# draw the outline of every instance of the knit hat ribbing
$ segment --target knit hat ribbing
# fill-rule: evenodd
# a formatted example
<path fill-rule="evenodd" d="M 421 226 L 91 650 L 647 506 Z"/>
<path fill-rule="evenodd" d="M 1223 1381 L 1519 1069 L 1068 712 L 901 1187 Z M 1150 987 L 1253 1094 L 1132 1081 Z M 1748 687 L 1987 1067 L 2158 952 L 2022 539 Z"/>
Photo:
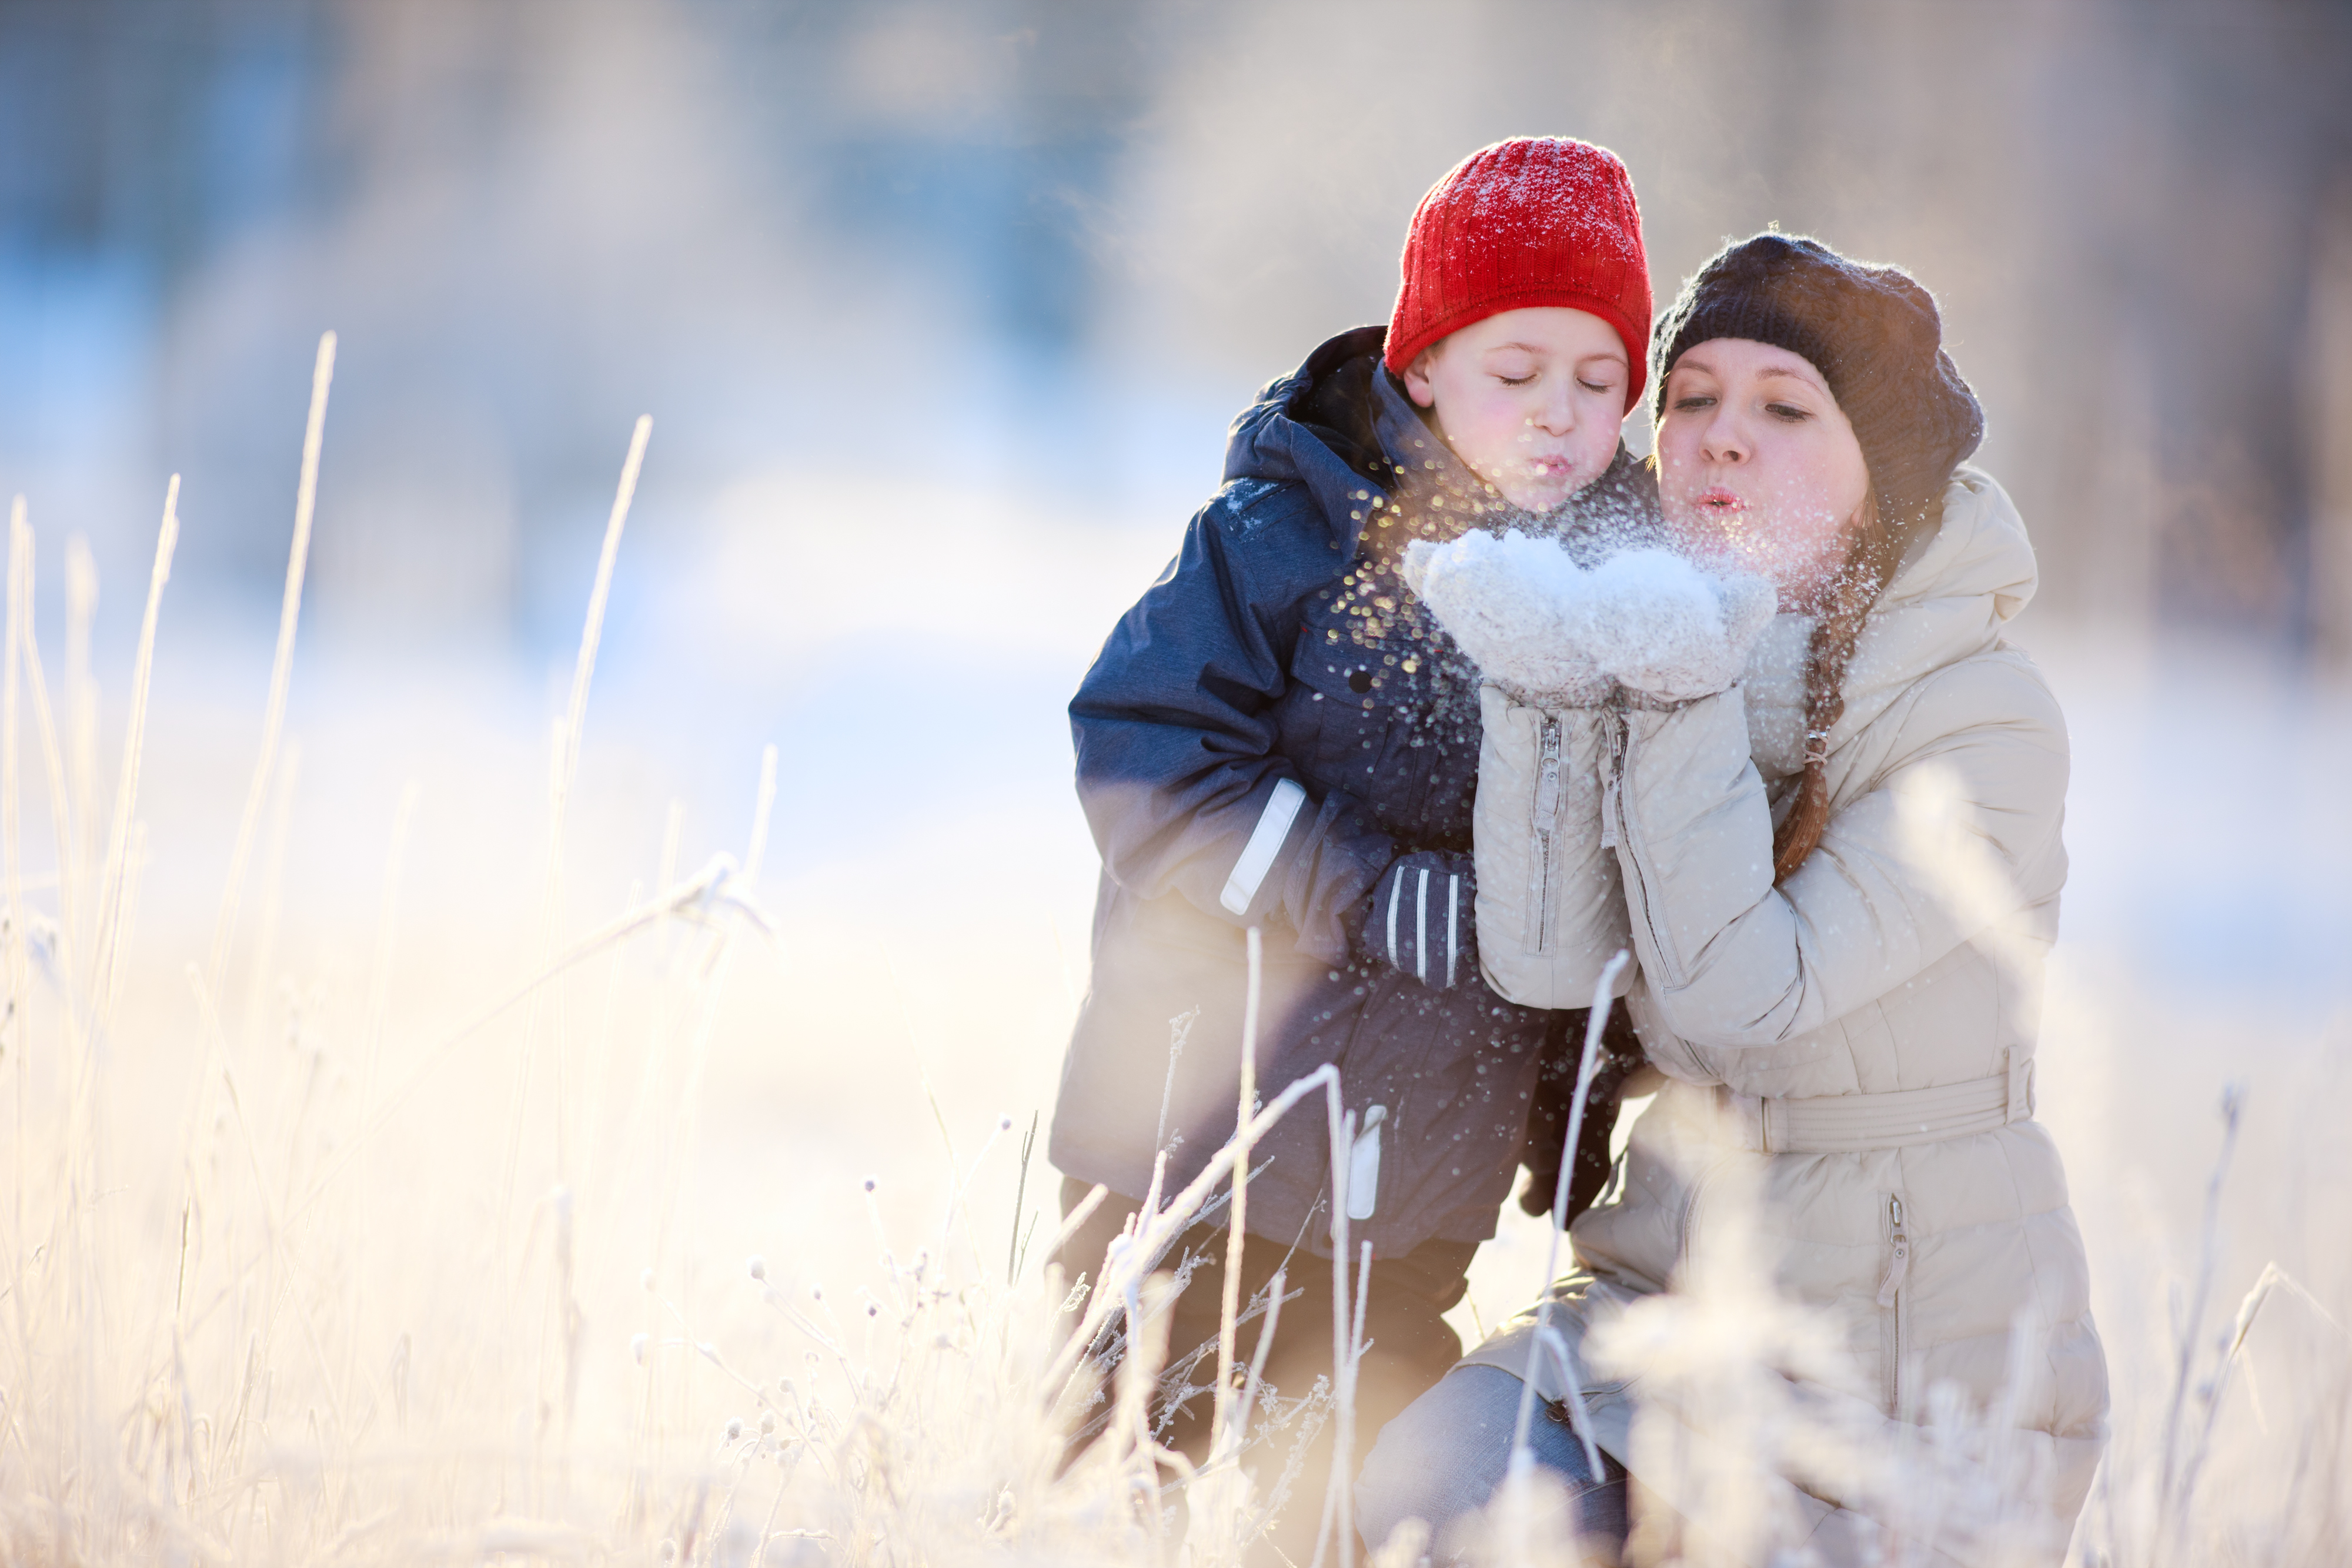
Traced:
<path fill-rule="evenodd" d="M 1637 204 L 1629 173 L 1615 153 L 1570 138 L 1517 138 L 1472 153 L 1432 187 L 1415 212 L 1401 258 L 1401 283 L 1383 356 L 1389 369 L 1401 374 L 1425 348 L 1455 331 L 1504 310 L 1537 307 L 1565 307 L 1585 310 L 1612 326 L 1628 355 L 1628 413 L 1641 398 L 1645 382 L 1644 349 L 1653 301 Z"/>
<path fill-rule="evenodd" d="M 1819 371 L 1853 429 L 1878 495 L 1882 520 L 1898 532 L 1916 525 L 1945 488 L 1954 466 L 1976 450 L 1983 433 L 1983 412 L 1940 342 L 1940 315 L 1930 293 L 1901 268 L 1855 263 L 1811 238 L 1768 233 L 1728 246 L 1703 266 L 1658 322 L 1654 336 L 1656 413 L 1663 420 L 1667 373 L 1686 350 L 1714 339 L 1737 338 L 1769 343 L 1801 355 Z"/>

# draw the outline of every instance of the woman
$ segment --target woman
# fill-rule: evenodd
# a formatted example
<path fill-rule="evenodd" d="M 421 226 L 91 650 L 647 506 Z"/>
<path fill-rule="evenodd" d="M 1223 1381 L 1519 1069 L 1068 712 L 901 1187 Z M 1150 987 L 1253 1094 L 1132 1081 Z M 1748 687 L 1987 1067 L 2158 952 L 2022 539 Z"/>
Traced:
<path fill-rule="evenodd" d="M 1488 1341 L 1382 1432 L 1359 1490 L 1367 1540 L 1416 1516 L 1433 1525 L 1439 1557 L 1456 1550 L 1502 1475 L 1526 1373 L 1536 1367 L 1532 1452 L 1574 1492 L 1581 1532 L 1623 1541 L 1627 1468 L 1660 1511 L 1748 1558 L 1802 1542 L 1828 1562 L 1872 1560 L 1894 1531 L 1954 1559 L 2060 1557 L 2105 1437 L 2105 1373 L 2058 1152 L 2031 1113 L 2040 963 L 2056 928 L 2067 748 L 2061 714 L 2035 666 L 2000 635 L 2035 586 L 2032 551 L 2011 502 L 1989 476 L 1958 465 L 1981 435 L 1979 405 L 1946 354 L 1932 298 L 1901 270 L 1856 265 L 1813 241 L 1767 234 L 1727 248 L 1696 275 L 1654 331 L 1661 498 L 1668 528 L 1686 556 L 1768 577 L 1780 603 L 1734 685 L 1707 694 L 1644 690 L 1622 670 L 1606 725 L 1596 841 L 1612 845 L 1641 977 L 1627 1002 L 1662 1088 L 1633 1134 L 1617 1194 L 1573 1224 L 1575 1267 L 1544 1307 L 1562 1348 L 1530 1361 L 1536 1311 Z M 1763 1376 L 1746 1384 L 1724 1368 L 1722 1343 L 1693 1348 L 1693 1302 L 1733 1279 L 1756 1296 L 1745 1342 Z M 1952 1435 L 1932 1486 L 1916 1457 L 1931 1408 Z M 1734 1385 L 1773 1406 L 1749 1431 L 1722 1430 Z M 1598 1477 L 1561 1416 L 1580 1396 L 1603 1459 Z M 1744 1492 L 1719 1483 L 1726 1448 L 1753 1470 Z"/>

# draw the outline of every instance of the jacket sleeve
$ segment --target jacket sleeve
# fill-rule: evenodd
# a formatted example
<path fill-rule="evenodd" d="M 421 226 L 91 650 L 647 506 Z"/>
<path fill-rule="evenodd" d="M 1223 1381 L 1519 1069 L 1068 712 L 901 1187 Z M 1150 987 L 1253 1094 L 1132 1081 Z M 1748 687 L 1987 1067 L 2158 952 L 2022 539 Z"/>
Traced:
<path fill-rule="evenodd" d="M 1369 892 L 1396 852 L 1358 803 L 1342 791 L 1312 792 L 1291 762 L 1276 752 L 1276 704 L 1286 686 L 1304 599 L 1339 574 L 1345 561 L 1312 501 L 1300 487 L 1244 481 L 1230 486 L 1192 520 L 1177 558 L 1114 629 L 1070 706 L 1079 796 L 1109 877 L 1143 899 L 1179 892 L 1198 909 L 1239 926 L 1286 917 L 1301 950 L 1336 964 L 1348 957 L 1346 915 Z"/>
<path fill-rule="evenodd" d="M 1613 821 L 1633 940 L 1659 1015 L 1678 1036 L 1700 1045 L 1734 1048 L 1775 1044 L 1816 1030 L 1892 990 L 1958 946 L 2013 920 L 2048 913 L 2064 872 L 2059 832 L 2068 762 L 2062 719 L 2039 678 L 1998 656 L 1952 665 L 1905 697 L 1908 712 L 1882 718 L 1894 738 L 1867 787 L 1835 810 L 1818 847 L 1780 886 L 1772 883 L 1772 817 L 1763 782 L 1750 758 L 1744 698 L 1738 687 L 1667 712 L 1627 711 L 1610 771 L 1604 809 Z"/>
<path fill-rule="evenodd" d="M 1606 963 L 1627 944 L 1626 912 L 1617 862 L 1601 831 L 1601 780 L 1615 710 L 1598 706 L 1546 708 L 1517 700 L 1491 680 L 1481 685 L 1482 733 L 1474 838 L 1476 870 L 1476 922 L 1482 973 L 1491 988 L 1510 1002 L 1548 1009 L 1589 1009 Z M 1621 978 L 1619 994 L 1633 982 L 1630 970 Z"/>

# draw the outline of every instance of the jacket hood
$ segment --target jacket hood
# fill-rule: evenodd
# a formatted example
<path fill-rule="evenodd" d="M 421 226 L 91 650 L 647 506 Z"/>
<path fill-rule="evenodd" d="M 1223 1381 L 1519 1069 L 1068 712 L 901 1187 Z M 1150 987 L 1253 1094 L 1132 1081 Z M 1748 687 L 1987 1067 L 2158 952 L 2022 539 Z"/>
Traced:
<path fill-rule="evenodd" d="M 2007 494 L 1990 475 L 1969 466 L 1957 468 L 1942 499 L 1942 526 L 1914 547 L 1881 595 L 1880 606 L 1888 610 L 1934 600 L 1990 596 L 1993 616 L 2004 622 L 2014 618 L 2032 598 L 2038 584 L 2038 567 L 2021 517 Z"/>
<path fill-rule="evenodd" d="M 2001 626 L 2022 610 L 2035 592 L 2039 573 L 2025 527 L 2012 501 L 1990 475 L 1966 465 L 1957 468 L 1942 497 L 1940 524 L 1915 543 L 1877 600 L 1859 637 L 1843 682 L 1844 713 L 1830 733 L 1832 753 L 1884 712 L 1904 690 L 1935 671 L 1999 644 Z M 1776 616 L 1752 652 L 1745 678 L 1753 756 L 1767 778 L 1790 775 L 1801 766 L 1804 716 L 1803 670 L 1815 619 L 1809 614 L 1784 612 Z"/>
<path fill-rule="evenodd" d="M 1318 346 L 1296 371 L 1270 382 L 1231 423 L 1223 481 L 1248 479 L 1304 484 L 1344 549 L 1352 549 L 1358 529 L 1349 514 L 1363 512 L 1371 495 L 1385 495 L 1382 450 L 1370 419 L 1370 376 L 1378 367 L 1386 335 L 1385 326 L 1366 326 L 1338 334 Z"/>

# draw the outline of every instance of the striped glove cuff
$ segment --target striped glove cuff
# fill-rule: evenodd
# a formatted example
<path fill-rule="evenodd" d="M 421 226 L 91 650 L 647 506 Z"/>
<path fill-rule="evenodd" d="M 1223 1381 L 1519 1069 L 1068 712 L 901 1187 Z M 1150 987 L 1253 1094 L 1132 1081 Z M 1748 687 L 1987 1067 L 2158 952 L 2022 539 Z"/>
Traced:
<path fill-rule="evenodd" d="M 1374 888 L 1360 942 L 1365 954 L 1433 989 L 1447 989 L 1468 983 L 1476 971 L 1474 924 L 1475 882 L 1470 856 L 1416 851 L 1394 861 Z"/>

